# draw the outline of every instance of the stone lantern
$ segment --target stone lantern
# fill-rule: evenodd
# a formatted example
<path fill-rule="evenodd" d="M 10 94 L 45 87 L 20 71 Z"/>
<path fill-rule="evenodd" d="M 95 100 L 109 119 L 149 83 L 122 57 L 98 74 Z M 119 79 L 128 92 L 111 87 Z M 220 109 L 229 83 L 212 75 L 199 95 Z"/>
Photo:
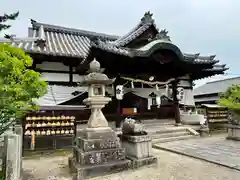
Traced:
<path fill-rule="evenodd" d="M 83 102 L 91 108 L 91 115 L 88 122 L 88 126 L 87 131 L 94 131 L 111 130 L 106 119 L 101 110 L 107 104 L 111 101 L 111 98 L 105 96 L 106 89 L 106 85 L 112 84 L 113 83 L 115 79 L 109 79 L 106 74 L 101 73 L 101 70 L 100 63 L 94 59 L 90 64 L 89 74 L 84 77 L 84 79 L 83 84 L 88 85 L 88 98 L 83 100 Z M 99 129 L 94 129 L 97 128 Z"/>
<path fill-rule="evenodd" d="M 130 161 L 126 160 L 125 153 L 125 149 L 120 146 L 120 141 L 115 132 L 112 128 L 108 126 L 108 122 L 103 114 L 101 109 L 105 107 L 111 100 L 111 98 L 105 96 L 106 86 L 113 83 L 115 79 L 110 79 L 104 74 L 101 71 L 100 63 L 94 59 L 90 64 L 89 74 L 84 77 L 84 81 L 81 83 L 88 86 L 88 97 L 82 101 L 89 106 L 91 110 L 91 114 L 86 128 L 83 130 L 76 130 L 75 139 L 76 144 L 73 148 L 73 156 L 69 160 L 69 166 L 73 173 L 75 180 L 85 179 L 88 176 L 96 176 L 102 173 L 105 173 L 111 170 L 122 170 L 129 167 Z"/>

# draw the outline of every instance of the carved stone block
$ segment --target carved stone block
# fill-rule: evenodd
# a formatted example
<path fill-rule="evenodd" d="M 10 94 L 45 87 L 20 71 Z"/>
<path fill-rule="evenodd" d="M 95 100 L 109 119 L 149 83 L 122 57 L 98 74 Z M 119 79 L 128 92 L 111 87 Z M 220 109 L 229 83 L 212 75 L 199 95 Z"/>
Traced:
<path fill-rule="evenodd" d="M 114 161 L 118 161 L 125 160 L 125 149 L 123 148 L 110 149 L 91 151 L 87 151 L 85 152 L 77 148 L 74 149 L 74 154 L 76 158 L 76 162 L 77 162 L 82 165 L 97 165 L 106 163 Z"/>
<path fill-rule="evenodd" d="M 78 138 L 77 143 L 77 147 L 81 148 L 84 151 L 98 150 L 114 148 L 119 148 L 120 146 L 120 142 L 119 138 L 115 136 L 116 137 L 107 137 L 103 139 L 85 139 L 81 137 Z"/>

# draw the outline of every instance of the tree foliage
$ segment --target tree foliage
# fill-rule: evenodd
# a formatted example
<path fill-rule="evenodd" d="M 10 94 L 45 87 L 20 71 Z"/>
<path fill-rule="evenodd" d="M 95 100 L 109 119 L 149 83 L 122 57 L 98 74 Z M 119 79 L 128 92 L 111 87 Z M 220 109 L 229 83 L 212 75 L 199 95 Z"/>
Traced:
<path fill-rule="evenodd" d="M 32 61 L 31 57 L 26 54 L 23 50 L 13 47 L 7 44 L 0 43 L 0 105 L 0 134 L 7 130 L 11 124 L 25 115 L 28 111 L 35 110 L 39 107 L 34 103 L 34 99 L 43 96 L 47 91 L 47 83 L 40 79 L 40 74 L 28 68 L 32 66 Z"/>
<path fill-rule="evenodd" d="M 222 94 L 221 94 L 219 102 L 218 101 L 219 105 L 220 105 L 228 107 L 229 109 L 239 114 L 240 114 L 240 84 L 236 84 L 238 85 L 233 85 L 226 90 L 227 91 Z"/>
<path fill-rule="evenodd" d="M 11 25 L 5 23 L 9 20 L 14 20 L 18 17 L 19 13 L 20 12 L 16 12 L 16 13 L 9 14 L 5 14 L 2 16 L 0 16 L 0 31 L 5 30 L 11 27 Z"/>

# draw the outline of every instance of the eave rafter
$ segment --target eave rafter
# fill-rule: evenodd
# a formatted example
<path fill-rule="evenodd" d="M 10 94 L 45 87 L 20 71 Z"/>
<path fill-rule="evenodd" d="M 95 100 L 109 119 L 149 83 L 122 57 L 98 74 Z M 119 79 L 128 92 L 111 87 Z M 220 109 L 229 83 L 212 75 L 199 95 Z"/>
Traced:
<path fill-rule="evenodd" d="M 215 60 L 216 55 L 205 56 L 201 56 L 200 53 L 191 54 L 187 53 L 183 53 L 184 57 L 184 59 L 185 59 L 190 62 L 197 64 L 213 64 L 211 65 L 218 63 L 219 61 L 220 60 Z"/>

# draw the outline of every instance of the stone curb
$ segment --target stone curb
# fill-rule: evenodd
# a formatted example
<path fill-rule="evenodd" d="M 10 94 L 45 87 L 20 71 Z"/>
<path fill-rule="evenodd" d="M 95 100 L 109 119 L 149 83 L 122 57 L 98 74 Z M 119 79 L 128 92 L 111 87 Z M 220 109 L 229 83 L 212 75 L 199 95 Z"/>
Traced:
<path fill-rule="evenodd" d="M 197 159 L 207 162 L 215 164 L 221 166 L 231 169 L 233 169 L 239 171 L 240 171 L 240 167 L 233 166 L 232 168 L 232 166 L 228 166 L 228 165 L 217 162 L 210 160 L 199 157 L 192 155 L 182 152 L 179 152 L 179 151 L 166 148 L 158 146 L 159 145 L 152 145 L 152 148 L 158 149 L 170 152 L 175 153 L 186 156 Z"/>

